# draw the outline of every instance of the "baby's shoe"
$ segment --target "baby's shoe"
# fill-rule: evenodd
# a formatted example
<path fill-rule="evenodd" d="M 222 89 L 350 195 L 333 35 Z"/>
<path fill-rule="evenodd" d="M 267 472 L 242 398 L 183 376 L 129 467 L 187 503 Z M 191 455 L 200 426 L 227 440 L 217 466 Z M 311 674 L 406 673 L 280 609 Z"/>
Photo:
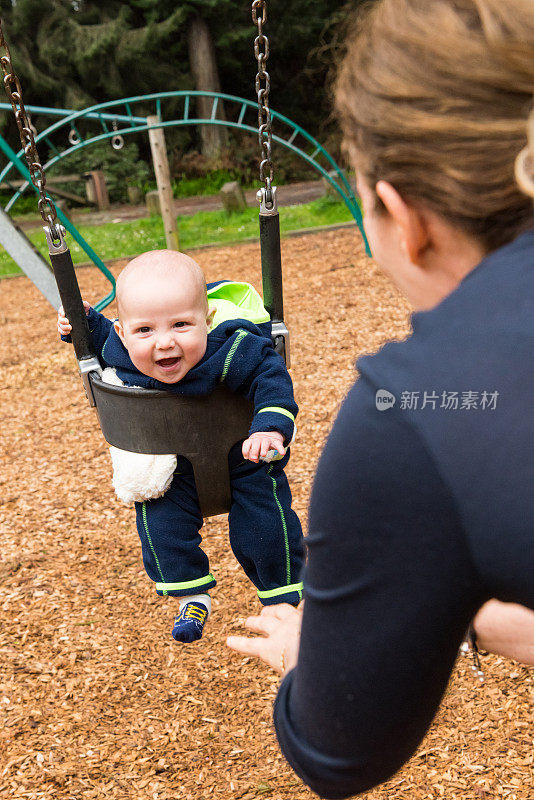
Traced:
<path fill-rule="evenodd" d="M 180 614 L 175 619 L 172 635 L 175 640 L 180 642 L 189 643 L 198 640 L 202 637 L 204 626 L 209 614 L 210 597 L 206 596 L 207 602 L 201 602 L 198 600 L 191 600 L 187 598 L 188 602 L 184 602 L 181 606 Z"/>

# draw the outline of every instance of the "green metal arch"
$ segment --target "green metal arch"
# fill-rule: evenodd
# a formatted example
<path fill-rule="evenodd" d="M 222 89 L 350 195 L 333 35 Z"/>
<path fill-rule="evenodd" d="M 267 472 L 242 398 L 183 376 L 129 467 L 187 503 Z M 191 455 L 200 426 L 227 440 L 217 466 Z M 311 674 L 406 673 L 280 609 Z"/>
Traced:
<path fill-rule="evenodd" d="M 75 128 L 77 120 L 89 118 L 109 119 L 112 115 L 99 113 L 106 109 L 112 109 L 122 105 L 128 113 L 117 116 L 123 121 L 130 120 L 130 124 L 110 131 L 106 125 L 103 134 L 82 141 L 78 144 L 64 150 L 49 161 L 44 167 L 49 167 L 62 158 L 75 151 L 98 141 L 113 137 L 117 134 L 141 133 L 148 130 L 145 118 L 132 115 L 131 106 L 135 104 L 155 100 L 159 117 L 161 113 L 161 100 L 176 98 L 184 98 L 184 118 L 162 121 L 161 127 L 169 127 L 189 125 L 218 125 L 240 129 L 257 135 L 257 128 L 245 123 L 243 109 L 252 109 L 257 112 L 257 104 L 247 99 L 221 93 L 179 90 L 132 97 L 121 100 L 108 101 L 70 114 L 48 128 L 36 137 L 36 142 L 49 139 L 52 134 L 64 127 Z M 339 166 L 321 144 L 303 129 L 291 120 L 271 109 L 272 118 L 281 122 L 292 132 L 288 138 L 273 133 L 273 139 L 306 161 L 324 177 L 328 180 L 347 205 L 357 223 L 361 223 L 361 214 L 353 190 Z M 189 116 L 189 99 L 202 96 L 212 99 L 212 115 L 208 118 Z M 240 105 L 242 110 L 237 121 L 217 119 L 216 114 L 219 101 L 226 101 Z M 297 136 L 301 136 L 313 149 L 312 155 L 292 143 Z M 326 170 L 317 160 L 317 155 L 321 155 L 332 169 Z M 0 182 L 5 176 L 9 166 L 0 173 Z M 330 170 L 337 174 L 338 184 L 330 174 Z"/>
<path fill-rule="evenodd" d="M 245 116 L 250 109 L 257 113 L 257 104 L 247 99 L 227 94 L 195 91 L 170 91 L 109 101 L 75 112 L 64 111 L 64 116 L 35 137 L 36 144 L 43 140 L 56 154 L 44 165 L 45 171 L 75 151 L 118 135 L 122 136 L 137 133 L 146 133 L 150 127 L 170 128 L 191 125 L 217 125 L 240 130 L 258 135 L 257 127 L 245 122 Z M 369 250 L 363 227 L 362 215 L 355 195 L 349 182 L 337 163 L 316 139 L 287 117 L 271 109 L 271 117 L 288 136 L 273 132 L 272 137 L 275 142 L 291 151 L 304 160 L 324 177 L 345 202 L 361 232 L 368 252 Z M 93 261 L 106 275 L 114 286 L 113 278 L 101 260 L 90 248 L 67 217 L 57 210 L 61 221 Z M 21 159 L 23 153 L 21 149 L 16 155 L 2 140 L 0 146 L 8 156 L 9 162 L 0 173 L 0 183 L 4 180 L 14 166 L 28 179 L 28 173 Z M 80 134 L 80 142 L 60 152 L 50 139 L 54 134 L 66 128 Z M 212 111 L 209 118 L 191 117 L 189 113 L 191 98 L 206 97 L 212 99 Z M 162 120 L 162 101 L 177 98 L 184 100 L 183 117 L 170 120 Z M 161 120 L 156 126 L 149 126 L 146 117 L 132 114 L 132 105 L 144 103 L 155 102 L 156 114 Z M 83 139 L 75 124 L 86 119 L 100 122 L 103 132 Z M 238 105 L 240 109 L 237 120 L 217 118 L 219 102 Z M 14 193 L 5 210 L 9 211 L 16 200 L 31 184 L 27 183 Z M 28 107 L 31 112 L 52 113 L 63 113 L 56 110 L 37 107 Z M 303 139 L 311 152 L 305 150 L 294 143 L 297 137 Z M 121 122 L 114 128 L 110 129 L 107 123 L 112 118 Z M 111 302 L 114 292 L 100 304 Z"/>

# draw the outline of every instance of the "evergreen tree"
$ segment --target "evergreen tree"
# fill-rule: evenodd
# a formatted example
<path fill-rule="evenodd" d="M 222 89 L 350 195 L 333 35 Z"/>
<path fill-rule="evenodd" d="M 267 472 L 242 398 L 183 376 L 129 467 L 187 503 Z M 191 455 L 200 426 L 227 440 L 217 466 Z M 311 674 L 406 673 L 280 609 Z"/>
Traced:
<path fill-rule="evenodd" d="M 77 3 L 66 0 L 18 0 L 12 8 L 9 0 L 0 0 L 0 5 L 15 67 L 22 81 L 26 102 L 35 104 L 79 108 L 95 103 L 131 95 L 166 90 L 169 86 L 186 87 L 190 84 L 185 37 L 187 16 L 180 6 L 165 14 L 155 15 L 156 3 L 152 0 L 124 3 L 117 0 L 81 0 Z"/>
<path fill-rule="evenodd" d="M 21 79 L 26 104 L 79 108 L 95 103 L 158 91 L 195 88 L 195 76 L 191 68 L 188 38 L 192 20 L 200 18 L 207 26 L 211 36 L 222 92 L 255 99 L 254 83 L 257 67 L 252 45 L 257 32 L 251 21 L 251 0 L 130 0 L 126 3 L 118 0 L 15 0 L 0 0 L 0 7 L 16 70 Z M 339 22 L 346 14 L 346 0 L 268 0 L 268 19 L 265 31 L 270 43 L 270 56 L 267 67 L 271 77 L 271 106 L 300 124 L 314 134 L 324 136 L 323 128 L 330 116 L 330 98 L 324 84 L 331 64 Z M 187 128 L 188 133 L 175 131 L 168 137 L 185 148 L 191 139 L 200 147 L 200 133 Z"/>

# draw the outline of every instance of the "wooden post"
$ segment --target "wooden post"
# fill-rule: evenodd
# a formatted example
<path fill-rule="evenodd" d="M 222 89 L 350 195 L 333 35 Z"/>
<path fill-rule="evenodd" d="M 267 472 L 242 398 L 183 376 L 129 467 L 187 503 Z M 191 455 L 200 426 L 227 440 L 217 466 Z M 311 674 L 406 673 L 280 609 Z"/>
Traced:
<path fill-rule="evenodd" d="M 169 167 L 165 142 L 164 132 L 162 128 L 149 127 L 149 138 L 153 163 L 156 179 L 166 239 L 167 248 L 173 250 L 179 250 L 177 225 L 173 207 L 173 198 Z M 147 124 L 152 127 L 160 122 L 159 116 L 147 116 Z"/>
<path fill-rule="evenodd" d="M 86 195 L 89 202 L 96 204 L 99 210 L 104 210 L 109 208 L 109 199 L 104 172 L 100 170 L 85 172 L 83 177 L 86 179 Z"/>

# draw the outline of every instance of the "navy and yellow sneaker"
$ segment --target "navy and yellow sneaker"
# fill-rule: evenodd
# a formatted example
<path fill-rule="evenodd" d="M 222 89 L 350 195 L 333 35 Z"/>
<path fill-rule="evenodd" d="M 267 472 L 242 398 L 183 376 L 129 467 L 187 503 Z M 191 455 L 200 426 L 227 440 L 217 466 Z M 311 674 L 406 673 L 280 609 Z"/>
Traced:
<path fill-rule="evenodd" d="M 182 608 L 179 615 L 175 619 L 172 635 L 175 640 L 180 642 L 189 643 L 198 640 L 202 637 L 205 622 L 208 616 L 208 609 L 203 603 L 197 602 L 188 602 Z"/>

